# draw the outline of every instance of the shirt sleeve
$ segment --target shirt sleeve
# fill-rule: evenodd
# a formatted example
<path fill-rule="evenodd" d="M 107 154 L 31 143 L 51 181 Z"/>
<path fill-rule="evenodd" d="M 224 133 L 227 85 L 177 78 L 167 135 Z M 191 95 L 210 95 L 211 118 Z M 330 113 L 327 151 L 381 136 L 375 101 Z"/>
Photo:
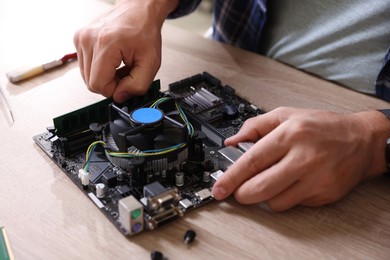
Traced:
<path fill-rule="evenodd" d="M 389 48 L 386 54 L 383 65 L 379 73 L 375 84 L 376 86 L 376 95 L 382 99 L 387 100 L 385 101 L 390 101 L 390 48 Z"/>
<path fill-rule="evenodd" d="M 188 14 L 189 14 L 195 10 L 201 2 L 203 0 L 179 0 L 179 5 L 176 10 L 169 14 L 167 18 L 170 19 L 172 19 L 187 15 Z"/>

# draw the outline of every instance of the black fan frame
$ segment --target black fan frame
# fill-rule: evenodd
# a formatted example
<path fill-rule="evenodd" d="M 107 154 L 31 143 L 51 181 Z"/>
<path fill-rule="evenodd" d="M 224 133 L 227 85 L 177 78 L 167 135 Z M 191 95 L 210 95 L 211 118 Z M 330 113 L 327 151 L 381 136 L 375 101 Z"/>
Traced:
<path fill-rule="evenodd" d="M 122 152 L 126 153 L 131 145 L 126 137 L 133 136 L 137 134 L 142 133 L 147 136 L 159 133 L 160 134 L 164 133 L 165 129 L 169 125 L 173 125 L 176 130 L 181 133 L 180 136 L 176 137 L 176 140 L 180 140 L 176 144 L 183 143 L 188 143 L 188 132 L 186 124 L 182 124 L 169 115 L 176 110 L 174 99 L 169 99 L 159 105 L 158 109 L 162 111 L 164 115 L 163 121 L 157 123 L 149 124 L 144 124 L 134 125 L 134 123 L 131 119 L 130 114 L 128 111 L 132 111 L 139 108 L 130 108 L 126 106 L 119 108 L 116 104 L 112 103 L 108 105 L 109 113 L 109 129 L 117 146 L 119 150 L 118 152 Z M 124 129 L 117 131 L 113 126 L 115 120 L 117 120 L 118 118 L 127 124 L 126 126 L 122 126 L 114 125 L 119 128 L 121 127 Z M 150 103 L 142 107 L 150 107 L 151 103 Z"/>

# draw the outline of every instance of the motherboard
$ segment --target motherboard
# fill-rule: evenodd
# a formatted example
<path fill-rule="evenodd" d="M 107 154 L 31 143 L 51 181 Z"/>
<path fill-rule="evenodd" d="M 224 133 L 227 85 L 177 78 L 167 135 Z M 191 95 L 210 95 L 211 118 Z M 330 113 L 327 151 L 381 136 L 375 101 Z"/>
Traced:
<path fill-rule="evenodd" d="M 236 95 L 234 88 L 227 85 L 221 85 L 221 81 L 208 73 L 204 72 L 170 84 L 168 91 L 160 92 L 160 81 L 154 81 L 146 94 L 142 96 L 133 97 L 121 104 L 117 104 L 111 99 L 106 99 L 53 119 L 53 126 L 47 127 L 47 131 L 32 138 L 36 143 L 123 234 L 129 236 L 148 230 L 152 230 L 183 216 L 187 213 L 213 200 L 211 189 L 214 183 L 232 163 L 251 147 L 251 143 L 241 143 L 236 147 L 224 147 L 224 140 L 237 133 L 245 121 L 264 112 L 246 100 Z"/>

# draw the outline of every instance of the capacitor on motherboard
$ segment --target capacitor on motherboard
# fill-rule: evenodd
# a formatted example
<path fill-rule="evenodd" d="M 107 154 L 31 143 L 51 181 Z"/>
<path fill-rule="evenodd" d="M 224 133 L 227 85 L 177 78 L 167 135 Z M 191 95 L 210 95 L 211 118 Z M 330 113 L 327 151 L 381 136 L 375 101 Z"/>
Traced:
<path fill-rule="evenodd" d="M 238 112 L 240 113 L 244 113 L 245 111 L 245 104 L 244 103 L 240 103 L 238 107 Z"/>
<path fill-rule="evenodd" d="M 117 180 L 119 181 L 123 181 L 125 176 L 124 175 L 123 171 L 117 168 L 116 167 L 115 172 L 117 176 Z"/>
<path fill-rule="evenodd" d="M 166 170 L 162 170 L 161 173 L 161 178 L 164 178 L 165 179 L 167 175 L 167 174 Z"/>
<path fill-rule="evenodd" d="M 105 196 L 105 185 L 103 183 L 100 183 L 96 184 L 96 194 L 97 198 L 104 198 Z"/>
<path fill-rule="evenodd" d="M 210 171 L 216 171 L 218 168 L 218 155 L 214 152 L 216 151 L 210 151 L 209 154 L 209 159 Z"/>
<path fill-rule="evenodd" d="M 210 172 L 208 171 L 204 171 L 203 176 L 203 182 L 207 183 L 210 182 Z"/>
<path fill-rule="evenodd" d="M 175 177 L 175 185 L 179 187 L 183 186 L 184 184 L 184 173 L 182 172 L 176 172 Z"/>

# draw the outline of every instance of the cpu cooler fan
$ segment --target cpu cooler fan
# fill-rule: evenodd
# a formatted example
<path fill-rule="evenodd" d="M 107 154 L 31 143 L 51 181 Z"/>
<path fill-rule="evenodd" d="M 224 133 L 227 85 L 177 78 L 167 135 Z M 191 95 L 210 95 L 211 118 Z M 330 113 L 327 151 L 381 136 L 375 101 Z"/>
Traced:
<path fill-rule="evenodd" d="M 189 137 L 193 130 L 184 113 L 174 100 L 168 97 L 164 97 L 147 106 L 134 109 L 130 112 L 128 107 L 119 107 L 113 103 L 109 105 L 109 122 L 103 132 L 103 141 L 108 144 L 110 149 L 106 154 L 109 160 L 114 164 L 126 170 L 131 170 L 134 165 L 142 162 L 143 171 L 150 172 L 158 172 L 170 169 L 183 162 L 188 157 L 188 150 L 187 145 Z"/>

